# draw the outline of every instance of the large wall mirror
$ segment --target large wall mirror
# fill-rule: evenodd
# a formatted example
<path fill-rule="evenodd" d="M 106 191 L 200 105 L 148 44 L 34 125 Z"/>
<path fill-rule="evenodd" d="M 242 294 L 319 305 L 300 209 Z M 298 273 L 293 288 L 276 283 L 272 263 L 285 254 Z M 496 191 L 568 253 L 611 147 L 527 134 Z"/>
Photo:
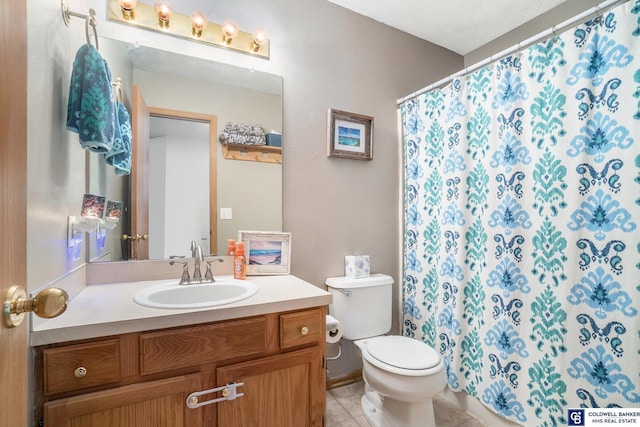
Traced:
<path fill-rule="evenodd" d="M 105 163 L 103 157 L 91 153 L 87 173 L 88 193 L 105 195 L 110 200 L 123 200 L 126 214 L 116 229 L 110 231 L 105 242 L 100 243 L 95 235 L 90 237 L 88 261 L 119 261 L 123 259 L 163 259 L 173 255 L 191 256 L 190 241 L 196 241 L 206 254 L 225 254 L 227 239 L 236 239 L 238 230 L 280 231 L 282 227 L 282 164 L 238 156 L 225 159 L 218 137 L 228 123 L 259 125 L 266 132 L 282 133 L 282 77 L 252 70 L 113 40 L 100 38 L 100 51 L 108 63 L 114 80 L 120 79 L 123 100 L 132 117 L 138 124 L 141 116 L 148 129 L 145 137 L 133 136 L 147 141 L 148 166 L 138 168 L 134 161 L 131 176 L 118 177 Z M 146 197 L 149 224 L 141 226 L 135 216 L 140 214 L 140 201 Z M 139 194 L 136 184 L 141 179 L 147 182 L 147 194 Z M 123 235 L 134 236 L 147 234 L 147 240 L 122 239 Z M 224 218 L 219 217 L 224 208 Z"/>

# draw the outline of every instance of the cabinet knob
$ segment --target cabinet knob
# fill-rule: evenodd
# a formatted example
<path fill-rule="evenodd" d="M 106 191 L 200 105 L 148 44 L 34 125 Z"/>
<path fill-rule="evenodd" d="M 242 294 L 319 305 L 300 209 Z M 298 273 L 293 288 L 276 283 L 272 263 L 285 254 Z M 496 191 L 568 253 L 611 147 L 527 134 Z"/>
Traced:
<path fill-rule="evenodd" d="M 300 333 L 303 335 L 307 335 L 309 331 L 309 328 L 305 326 L 304 326 L 300 329 Z"/>
<path fill-rule="evenodd" d="M 75 368 L 74 375 L 75 377 L 80 378 L 85 377 L 87 373 L 87 369 L 81 366 L 76 369 Z"/>

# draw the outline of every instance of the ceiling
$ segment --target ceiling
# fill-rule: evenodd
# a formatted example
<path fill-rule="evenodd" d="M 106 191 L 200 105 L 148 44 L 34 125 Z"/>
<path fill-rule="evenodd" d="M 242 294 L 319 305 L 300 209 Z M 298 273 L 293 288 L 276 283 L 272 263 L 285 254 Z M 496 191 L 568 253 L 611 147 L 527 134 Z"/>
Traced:
<path fill-rule="evenodd" d="M 427 0 L 327 0 L 331 2 L 410 34 L 463 55 L 467 54 L 561 4 L 566 0 L 448 0 L 441 1 Z"/>

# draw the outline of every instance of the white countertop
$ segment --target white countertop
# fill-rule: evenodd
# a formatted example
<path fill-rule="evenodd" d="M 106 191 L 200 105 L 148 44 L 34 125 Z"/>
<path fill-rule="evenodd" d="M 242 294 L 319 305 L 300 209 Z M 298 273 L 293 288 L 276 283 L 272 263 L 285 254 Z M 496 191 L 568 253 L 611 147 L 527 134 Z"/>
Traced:
<path fill-rule="evenodd" d="M 143 288 L 163 283 L 177 283 L 177 279 L 91 285 L 83 289 L 78 296 L 71 301 L 66 311 L 57 318 L 43 319 L 32 316 L 32 331 L 30 337 L 30 345 L 35 346 L 127 333 L 239 318 L 276 312 L 293 310 L 326 305 L 331 302 L 331 294 L 318 287 L 291 275 L 283 276 L 253 276 L 246 278 L 258 285 L 258 292 L 250 298 L 233 303 L 215 307 L 196 309 L 157 309 L 140 306 L 134 302 L 133 297 L 136 292 Z M 221 280 L 228 276 L 215 277 Z"/>

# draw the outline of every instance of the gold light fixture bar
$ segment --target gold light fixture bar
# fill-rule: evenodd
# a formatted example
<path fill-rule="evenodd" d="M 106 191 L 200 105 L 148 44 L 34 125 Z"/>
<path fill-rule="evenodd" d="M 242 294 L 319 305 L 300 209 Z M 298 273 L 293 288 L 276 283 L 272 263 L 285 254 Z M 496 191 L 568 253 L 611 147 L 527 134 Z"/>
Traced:
<path fill-rule="evenodd" d="M 163 28 L 159 23 L 158 15 L 153 6 L 140 3 L 136 5 L 132 16 L 125 16 L 118 0 L 108 0 L 108 16 L 110 20 L 156 32 L 225 49 L 229 49 L 265 59 L 269 59 L 270 44 L 268 40 L 261 44 L 257 51 L 253 34 L 239 31 L 228 44 L 223 36 L 223 26 L 209 21 L 201 33 L 194 31 L 192 17 L 174 12 L 170 14 L 170 23 Z"/>

